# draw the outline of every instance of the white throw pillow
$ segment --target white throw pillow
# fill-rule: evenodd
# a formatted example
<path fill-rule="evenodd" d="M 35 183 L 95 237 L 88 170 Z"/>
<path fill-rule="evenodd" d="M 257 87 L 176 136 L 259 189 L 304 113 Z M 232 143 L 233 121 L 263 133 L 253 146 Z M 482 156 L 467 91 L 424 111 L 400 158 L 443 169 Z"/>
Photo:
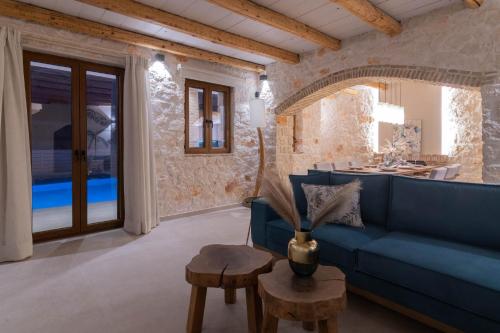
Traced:
<path fill-rule="evenodd" d="M 322 185 L 302 184 L 308 207 L 307 210 L 307 217 L 311 222 L 329 201 L 330 202 L 345 185 Z M 342 224 L 354 227 L 364 227 L 361 217 L 360 204 L 360 191 L 358 190 L 352 196 L 351 201 L 352 209 L 346 214 L 339 219 L 334 219 L 333 215 L 327 218 L 326 223 Z"/>

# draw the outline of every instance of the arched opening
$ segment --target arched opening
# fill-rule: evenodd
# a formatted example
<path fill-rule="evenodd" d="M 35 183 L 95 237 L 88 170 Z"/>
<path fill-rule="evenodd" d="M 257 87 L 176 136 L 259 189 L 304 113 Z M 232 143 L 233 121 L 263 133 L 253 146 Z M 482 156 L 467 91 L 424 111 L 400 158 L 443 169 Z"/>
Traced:
<path fill-rule="evenodd" d="M 485 171 L 483 151 L 485 146 L 483 139 L 483 101 L 481 87 L 489 82 L 491 74 L 465 72 L 427 68 L 387 66 L 368 66 L 330 75 L 301 90 L 280 104 L 275 110 L 278 116 L 277 125 L 277 164 L 280 174 L 300 173 L 313 167 L 314 163 L 332 161 L 353 161 L 364 164 L 379 162 L 388 140 L 396 141 L 397 135 L 408 137 L 408 133 L 419 132 L 412 140 L 411 158 L 432 160 L 440 164 L 462 164 L 461 173 L 455 180 L 471 182 L 491 182 L 483 176 Z M 380 118 L 377 106 L 380 97 L 404 107 L 404 120 L 399 122 Z"/>

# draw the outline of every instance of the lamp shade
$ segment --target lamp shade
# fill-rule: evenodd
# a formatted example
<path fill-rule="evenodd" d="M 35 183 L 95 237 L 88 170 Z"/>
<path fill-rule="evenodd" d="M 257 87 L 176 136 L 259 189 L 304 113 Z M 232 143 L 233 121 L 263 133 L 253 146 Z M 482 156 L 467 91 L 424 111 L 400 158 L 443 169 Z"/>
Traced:
<path fill-rule="evenodd" d="M 250 100 L 250 126 L 254 128 L 265 127 L 266 123 L 265 116 L 265 104 L 264 100 L 257 98 Z"/>

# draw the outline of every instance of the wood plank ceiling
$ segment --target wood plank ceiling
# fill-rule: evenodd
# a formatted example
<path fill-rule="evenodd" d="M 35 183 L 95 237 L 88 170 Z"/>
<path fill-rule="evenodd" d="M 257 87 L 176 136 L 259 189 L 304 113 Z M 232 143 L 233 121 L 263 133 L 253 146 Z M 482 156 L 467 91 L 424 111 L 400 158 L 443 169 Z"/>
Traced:
<path fill-rule="evenodd" d="M 169 0 L 0 0 L 0 15 L 12 17 L 99 37 L 122 41 L 184 56 L 221 63 L 253 71 L 263 71 L 266 65 L 275 61 L 294 63 L 299 62 L 299 54 L 323 47 L 336 50 L 341 47 L 341 40 L 376 29 L 392 36 L 401 32 L 400 21 L 410 17 L 423 14 L 438 8 L 462 2 L 470 8 L 478 8 L 485 0 L 273 0 Z M 27 7 L 29 3 L 38 7 Z"/>

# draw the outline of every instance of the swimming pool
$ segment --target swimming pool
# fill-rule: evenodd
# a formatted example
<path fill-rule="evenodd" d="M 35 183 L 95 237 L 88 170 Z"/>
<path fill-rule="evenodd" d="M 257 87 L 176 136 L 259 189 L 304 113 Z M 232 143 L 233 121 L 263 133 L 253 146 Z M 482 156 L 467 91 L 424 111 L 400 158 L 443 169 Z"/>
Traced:
<path fill-rule="evenodd" d="M 45 184 L 37 184 L 32 186 L 32 204 L 33 210 L 65 206 L 72 205 L 72 181 L 56 181 Z M 117 200 L 117 178 L 113 177 L 109 178 L 91 179 L 87 181 L 87 203 L 94 203 Z"/>

